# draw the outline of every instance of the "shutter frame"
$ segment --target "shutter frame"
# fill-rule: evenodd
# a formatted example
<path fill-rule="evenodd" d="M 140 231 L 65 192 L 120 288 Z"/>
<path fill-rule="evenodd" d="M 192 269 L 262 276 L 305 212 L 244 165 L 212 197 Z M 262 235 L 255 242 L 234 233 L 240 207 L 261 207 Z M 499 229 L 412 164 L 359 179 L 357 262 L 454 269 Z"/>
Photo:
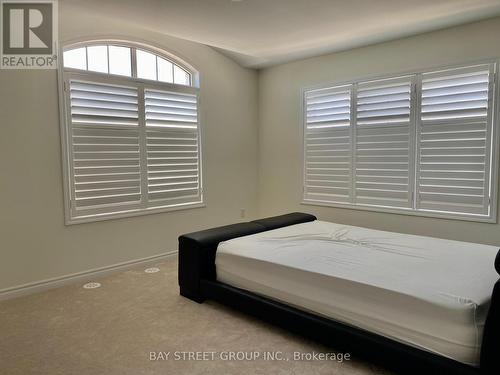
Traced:
<path fill-rule="evenodd" d="M 417 210 L 438 211 L 469 215 L 491 216 L 491 187 L 490 183 L 492 146 L 492 114 L 495 65 L 485 64 L 470 67 L 445 70 L 422 74 L 421 104 L 419 110 L 418 147 L 419 151 L 417 161 L 418 177 L 416 185 L 417 193 Z"/>
<path fill-rule="evenodd" d="M 138 94 L 136 87 L 97 82 L 87 79 L 74 78 L 70 77 L 66 80 L 67 90 L 68 116 L 68 150 L 71 172 L 71 211 L 72 217 L 95 215 L 100 215 L 106 212 L 119 212 L 139 208 L 141 192 L 138 183 L 140 179 Z M 111 121 L 107 122 L 100 117 L 101 109 L 114 106 L 113 95 L 119 96 L 121 92 L 128 92 L 130 100 L 136 102 L 137 108 L 135 112 L 136 120 L 134 125 L 128 120 L 122 123 L 110 116 Z M 86 101 L 100 102 L 99 107 L 94 112 L 89 106 L 86 121 L 82 121 L 80 115 L 81 111 L 76 111 L 76 121 L 74 121 L 73 105 L 81 97 L 87 97 Z M 86 92 L 93 92 L 90 96 Z"/>
<path fill-rule="evenodd" d="M 385 79 L 357 83 L 357 93 L 355 105 L 357 114 L 355 144 L 354 150 L 356 161 L 354 165 L 355 203 L 360 204 L 377 206 L 398 207 L 404 209 L 409 209 L 413 208 L 411 191 L 413 186 L 412 163 L 412 134 L 414 130 L 414 76 L 402 76 Z"/>
<path fill-rule="evenodd" d="M 352 198 L 352 180 L 351 175 L 352 171 L 351 108 L 352 86 L 346 85 L 315 90 L 304 91 L 303 96 L 304 120 L 304 172 L 303 195 L 305 201 L 336 203 L 350 203 Z M 323 110 L 335 114 L 329 115 L 323 115 Z"/>
<path fill-rule="evenodd" d="M 145 125 L 147 161 L 147 193 L 149 206 L 160 206 L 165 204 L 180 205 L 202 202 L 201 178 L 201 169 L 199 125 L 198 95 L 174 92 L 170 90 L 160 90 L 145 88 Z M 157 160 L 169 164 L 172 160 L 175 165 L 171 166 L 158 166 Z M 179 170 L 185 171 L 180 174 Z"/>
<path fill-rule="evenodd" d="M 139 150 L 141 154 L 145 148 L 141 146 L 142 133 L 145 129 L 145 122 L 141 117 L 141 108 L 140 93 L 145 87 L 156 90 L 161 89 L 166 91 L 170 90 L 179 94 L 193 94 L 199 97 L 199 90 L 192 87 L 177 86 L 170 84 L 163 84 L 155 82 L 143 82 L 125 77 L 110 77 L 88 72 L 82 72 L 63 71 L 61 85 L 61 100 L 63 107 L 64 120 L 61 125 L 64 136 L 62 140 L 65 159 L 64 163 L 65 169 L 65 193 L 67 197 L 66 224 L 70 224 L 106 220 L 116 218 L 142 215 L 157 212 L 172 211 L 205 206 L 203 201 L 202 186 L 201 139 L 200 121 L 198 117 L 196 137 L 199 146 L 198 150 L 199 166 L 198 174 L 199 184 L 199 193 L 196 199 L 187 200 L 182 202 L 166 203 L 149 203 L 142 193 L 147 190 L 142 187 L 144 178 L 140 177 L 140 200 L 123 204 L 110 202 L 110 205 L 100 205 L 83 209 L 77 205 L 75 183 L 79 173 L 75 174 L 75 161 L 73 151 L 73 141 L 72 137 L 74 125 L 72 121 L 71 100 L 71 81 L 86 82 L 104 86 L 128 87 L 137 90 L 138 115 L 135 120 L 139 124 L 133 126 L 134 131 L 139 131 Z M 117 125 L 110 125 L 102 124 L 102 130 L 111 131 L 129 130 L 133 127 L 127 124 Z M 146 166 L 142 154 L 140 158 L 139 169 L 141 176 L 143 171 L 147 171 L 142 165 Z M 82 123 L 82 126 L 99 126 L 94 124 Z M 199 112 L 199 100 L 196 106 Z"/>

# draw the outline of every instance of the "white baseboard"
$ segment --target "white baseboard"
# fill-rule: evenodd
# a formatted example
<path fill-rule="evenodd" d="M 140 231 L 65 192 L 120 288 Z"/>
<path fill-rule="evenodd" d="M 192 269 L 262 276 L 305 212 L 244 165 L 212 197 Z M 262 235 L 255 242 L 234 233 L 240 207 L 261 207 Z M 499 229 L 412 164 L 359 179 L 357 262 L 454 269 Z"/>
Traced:
<path fill-rule="evenodd" d="M 0 301 L 18 297 L 35 293 L 63 286 L 64 285 L 80 282 L 86 282 L 112 274 L 139 266 L 143 266 L 159 262 L 177 255 L 178 251 L 172 251 L 148 257 L 133 260 L 93 269 L 81 272 L 44 280 L 39 281 L 16 286 L 0 290 Z"/>

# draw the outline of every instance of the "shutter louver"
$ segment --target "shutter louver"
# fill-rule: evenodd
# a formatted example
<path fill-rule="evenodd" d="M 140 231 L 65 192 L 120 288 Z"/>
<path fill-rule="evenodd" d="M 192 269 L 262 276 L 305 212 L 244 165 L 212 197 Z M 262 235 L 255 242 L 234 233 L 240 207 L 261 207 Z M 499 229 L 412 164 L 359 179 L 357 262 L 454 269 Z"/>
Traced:
<path fill-rule="evenodd" d="M 145 90 L 145 110 L 146 132 L 148 201 L 150 206 L 159 205 L 177 205 L 201 202 L 200 169 L 198 127 L 198 107 L 196 95 L 152 90 Z"/>
<path fill-rule="evenodd" d="M 349 86 L 309 91 L 305 95 L 306 118 L 305 139 L 304 199 L 314 201 L 349 203 L 351 199 L 351 111 L 350 107 L 351 95 L 351 90 Z"/>
<path fill-rule="evenodd" d="M 84 82 L 75 81 L 71 81 L 70 87 L 71 95 L 71 114 L 73 124 L 110 126 L 119 125 L 138 126 L 138 102 L 137 89 L 110 85 Z"/>
<path fill-rule="evenodd" d="M 70 151 L 73 175 L 73 210 L 79 215 L 98 213 L 104 207 L 116 206 L 112 210 L 118 211 L 139 204 L 141 199 L 140 178 L 140 170 L 138 96 L 137 89 L 119 86 L 76 81 L 70 80 L 69 84 L 70 96 L 70 116 L 71 122 L 70 135 L 72 143 Z"/>
<path fill-rule="evenodd" d="M 411 111 L 411 92 L 412 84 L 411 77 L 402 77 L 394 79 L 362 83 L 358 83 L 356 99 L 356 128 L 355 161 L 355 200 L 356 204 L 409 208 L 412 204 L 410 190 L 411 181 L 410 154 L 410 133 L 413 127 Z"/>
<path fill-rule="evenodd" d="M 419 158 L 417 168 L 417 209 L 485 215 L 489 214 L 489 166 L 491 137 L 489 128 L 491 123 L 490 107 L 492 68 L 489 64 L 480 66 L 422 74 L 422 93 L 420 122 L 418 132 L 418 140 Z"/>

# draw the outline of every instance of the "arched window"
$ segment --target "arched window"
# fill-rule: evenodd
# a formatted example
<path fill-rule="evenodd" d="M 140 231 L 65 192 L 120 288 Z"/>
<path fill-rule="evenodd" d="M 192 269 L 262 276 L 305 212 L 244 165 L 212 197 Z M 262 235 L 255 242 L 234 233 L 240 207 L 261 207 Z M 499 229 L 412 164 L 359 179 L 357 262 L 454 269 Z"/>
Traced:
<path fill-rule="evenodd" d="M 66 155 L 64 162 L 66 171 L 67 223 L 72 223 L 141 214 L 153 212 L 202 206 L 200 133 L 198 117 L 198 89 L 195 85 L 197 74 L 189 65 L 169 54 L 152 48 L 125 42 L 100 41 L 73 45 L 63 51 L 64 128 L 63 144 Z"/>
<path fill-rule="evenodd" d="M 96 43 L 88 45 L 80 46 L 66 50 L 63 54 L 64 66 L 66 68 L 116 75 L 190 86 L 192 85 L 192 75 L 188 69 L 169 59 L 144 49 L 125 45 Z"/>

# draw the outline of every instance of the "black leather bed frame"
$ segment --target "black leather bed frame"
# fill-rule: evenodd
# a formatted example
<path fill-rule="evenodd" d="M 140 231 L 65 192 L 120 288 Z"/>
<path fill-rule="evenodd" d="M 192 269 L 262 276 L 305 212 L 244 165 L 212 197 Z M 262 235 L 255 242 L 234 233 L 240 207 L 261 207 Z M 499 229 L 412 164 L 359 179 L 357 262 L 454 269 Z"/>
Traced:
<path fill-rule="evenodd" d="M 300 223 L 316 220 L 313 215 L 301 213 L 291 213 L 285 215 L 215 228 L 183 235 L 179 237 L 179 282 L 181 295 L 199 303 L 207 299 L 213 300 L 257 317 L 293 332 L 316 340 L 341 351 L 347 351 L 402 374 L 438 374 L 442 375 L 463 374 L 500 375 L 500 281 L 493 287 L 491 303 L 482 340 L 480 368 L 472 367 L 438 355 L 403 344 L 390 339 L 294 308 L 285 304 L 274 301 L 244 290 L 216 281 L 215 255 L 219 243 L 230 239 Z M 495 261 L 495 269 L 500 273 L 500 250 Z"/>

